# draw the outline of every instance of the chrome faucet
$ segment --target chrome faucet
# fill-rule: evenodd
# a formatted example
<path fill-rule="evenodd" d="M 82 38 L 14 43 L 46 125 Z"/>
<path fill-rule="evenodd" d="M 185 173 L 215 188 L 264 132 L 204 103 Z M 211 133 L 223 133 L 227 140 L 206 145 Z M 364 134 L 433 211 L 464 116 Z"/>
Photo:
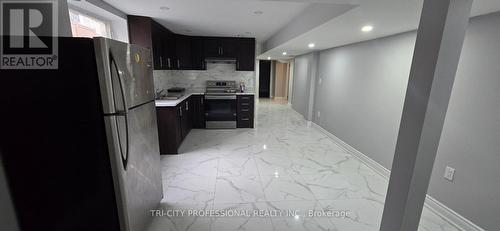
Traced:
<path fill-rule="evenodd" d="M 162 92 L 164 92 L 164 89 L 156 89 L 155 93 L 155 97 L 156 99 L 160 99 L 164 97 L 165 95 L 163 94 L 162 96 Z"/>

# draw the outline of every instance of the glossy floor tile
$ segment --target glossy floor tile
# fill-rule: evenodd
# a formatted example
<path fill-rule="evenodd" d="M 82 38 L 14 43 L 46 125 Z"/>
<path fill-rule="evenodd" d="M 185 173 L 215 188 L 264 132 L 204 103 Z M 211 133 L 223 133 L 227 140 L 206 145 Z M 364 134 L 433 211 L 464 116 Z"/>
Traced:
<path fill-rule="evenodd" d="M 382 215 L 387 186 L 387 181 L 346 151 L 339 145 L 314 127 L 310 127 L 304 119 L 285 104 L 279 104 L 267 101 L 256 104 L 256 129 L 212 130 L 192 130 L 180 148 L 181 155 L 162 156 L 162 172 L 164 188 L 164 198 L 159 209 L 171 213 L 155 216 L 150 231 L 182 230 L 203 231 L 207 230 L 220 231 L 244 230 L 248 231 L 287 230 L 378 231 Z M 419 231 L 459 231 L 437 215 L 425 209 L 422 215 Z"/>

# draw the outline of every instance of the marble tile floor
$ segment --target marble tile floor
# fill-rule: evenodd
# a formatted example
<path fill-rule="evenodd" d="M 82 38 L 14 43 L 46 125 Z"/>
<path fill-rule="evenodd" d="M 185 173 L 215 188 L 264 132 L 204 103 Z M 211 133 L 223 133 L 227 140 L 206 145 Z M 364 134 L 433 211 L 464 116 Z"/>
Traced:
<path fill-rule="evenodd" d="M 363 164 L 316 128 L 310 127 L 304 119 L 285 104 L 266 101 L 257 104 L 256 121 L 256 129 L 216 130 L 192 130 L 180 148 L 181 155 L 162 156 L 161 162 L 164 192 L 164 198 L 161 204 L 161 211 L 184 211 L 186 214 L 165 214 L 154 218 L 150 231 L 235 231 L 239 230 L 254 231 L 322 230 L 343 231 L 378 231 L 388 183 L 385 179 Z M 437 215 L 424 208 L 419 231 L 457 231 L 459 230 Z M 214 215 L 206 215 L 210 211 L 224 211 L 226 216 Z"/>

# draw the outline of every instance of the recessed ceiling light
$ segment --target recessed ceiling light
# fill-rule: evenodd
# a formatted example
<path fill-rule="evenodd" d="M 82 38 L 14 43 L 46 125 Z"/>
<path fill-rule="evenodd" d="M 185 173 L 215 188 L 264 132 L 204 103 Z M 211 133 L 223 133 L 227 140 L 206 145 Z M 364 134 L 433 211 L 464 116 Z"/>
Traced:
<path fill-rule="evenodd" d="M 308 46 L 310 48 L 314 48 L 315 46 L 315 44 L 313 43 L 309 43 Z"/>
<path fill-rule="evenodd" d="M 257 11 L 252 12 L 257 15 L 261 15 L 265 12 L 259 10 Z"/>
<path fill-rule="evenodd" d="M 373 30 L 373 26 L 367 25 L 368 26 L 363 26 L 361 29 L 361 31 L 365 32 L 369 32 Z"/>
<path fill-rule="evenodd" d="M 287 52 L 283 52 L 282 55 L 287 55 Z"/>
<path fill-rule="evenodd" d="M 272 59 L 270 58 L 272 57 L 267 57 L 268 60 Z"/>
<path fill-rule="evenodd" d="M 163 6 L 158 9 L 162 10 L 168 10 L 171 8 L 164 6 Z"/>

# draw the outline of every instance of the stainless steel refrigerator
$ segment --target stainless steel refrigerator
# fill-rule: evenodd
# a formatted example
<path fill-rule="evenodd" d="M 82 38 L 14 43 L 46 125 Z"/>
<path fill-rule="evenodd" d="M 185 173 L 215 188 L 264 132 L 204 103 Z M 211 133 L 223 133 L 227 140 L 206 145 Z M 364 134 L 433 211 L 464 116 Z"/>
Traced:
<path fill-rule="evenodd" d="M 143 231 L 151 218 L 149 210 L 155 209 L 163 194 L 162 188 L 155 102 L 151 55 L 150 51 L 141 47 L 104 38 L 95 38 L 94 42 L 96 52 L 97 66 L 104 114 L 104 118 L 115 187 L 122 227 L 123 231 Z"/>
<path fill-rule="evenodd" d="M 2 108 L 0 123 L 0 157 L 3 161 L 7 181 L 20 230 L 103 230 L 146 231 L 152 219 L 149 210 L 156 209 L 163 196 L 154 91 L 152 72 L 151 54 L 149 49 L 104 38 L 59 38 L 59 68 L 54 70 L 0 70 L 3 82 L 0 87 L 0 101 Z"/>

